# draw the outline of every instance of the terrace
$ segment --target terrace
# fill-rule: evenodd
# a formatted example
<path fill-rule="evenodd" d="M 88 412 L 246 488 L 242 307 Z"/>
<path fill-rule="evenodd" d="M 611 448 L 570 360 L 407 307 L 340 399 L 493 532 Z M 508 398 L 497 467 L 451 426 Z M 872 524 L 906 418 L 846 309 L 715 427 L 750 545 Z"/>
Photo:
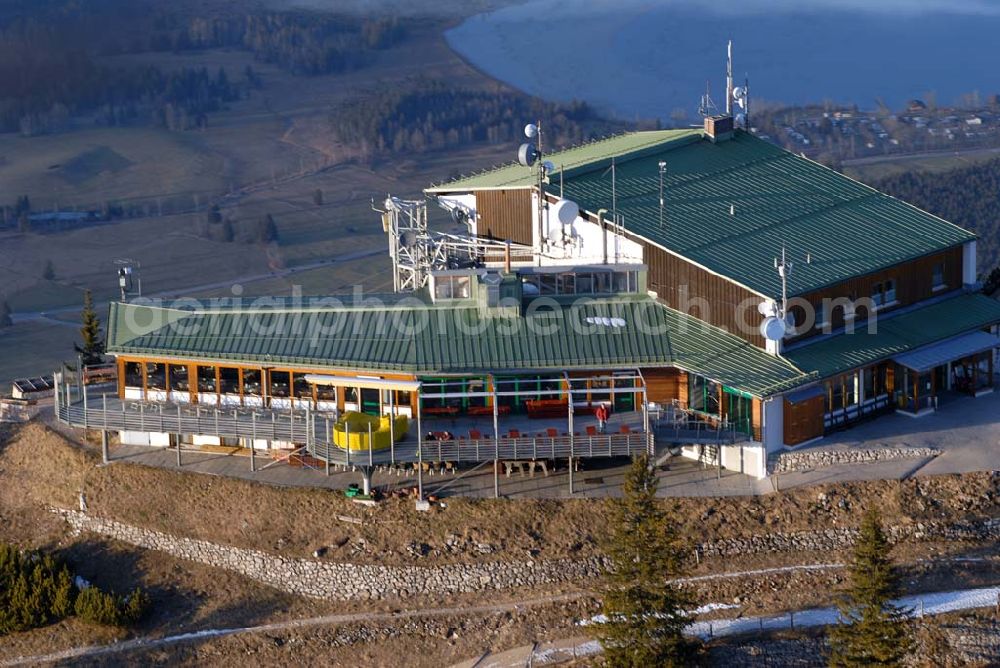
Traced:
<path fill-rule="evenodd" d="M 645 452 L 653 454 L 655 443 L 717 445 L 747 438 L 725 422 L 709 423 L 700 415 L 676 405 L 658 406 L 647 403 L 639 375 L 616 375 L 616 384 L 599 376 L 585 379 L 553 376 L 546 387 L 538 387 L 526 403 L 530 413 L 519 413 L 522 392 L 504 385 L 513 381 L 491 379 L 489 391 L 454 387 L 459 381 L 413 382 L 415 413 L 405 434 L 391 434 L 388 447 L 351 449 L 335 445 L 333 435 L 338 416 L 337 410 L 316 410 L 313 403 L 275 406 L 203 404 L 184 401 L 188 394 L 157 395 L 158 400 L 119 398 L 111 386 L 75 386 L 57 375 L 55 409 L 59 420 L 75 427 L 162 435 L 168 445 L 176 448 L 179 465 L 182 447 L 189 447 L 193 436 L 218 437 L 221 443 L 249 451 L 251 472 L 259 469 L 258 459 L 270 460 L 263 468 L 279 462 L 296 463 L 330 472 L 331 467 L 359 467 L 367 485 L 372 468 L 414 466 L 419 477 L 425 470 L 494 461 L 496 470 L 546 461 L 625 457 Z M 589 398 L 595 381 L 608 384 L 600 390 L 613 410 L 602 432 Z M 391 402 L 377 408 L 383 414 L 397 416 L 400 407 Z"/>

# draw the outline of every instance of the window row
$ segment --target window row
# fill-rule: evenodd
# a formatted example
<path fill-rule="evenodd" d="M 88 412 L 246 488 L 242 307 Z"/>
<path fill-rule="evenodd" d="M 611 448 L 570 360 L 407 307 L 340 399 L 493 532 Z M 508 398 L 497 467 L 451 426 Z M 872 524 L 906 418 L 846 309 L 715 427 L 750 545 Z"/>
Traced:
<path fill-rule="evenodd" d="M 582 295 L 639 292 L 638 271 L 599 271 L 591 272 L 539 273 L 522 276 L 523 293 L 528 296 L 539 295 L 549 296 L 562 295 Z"/>

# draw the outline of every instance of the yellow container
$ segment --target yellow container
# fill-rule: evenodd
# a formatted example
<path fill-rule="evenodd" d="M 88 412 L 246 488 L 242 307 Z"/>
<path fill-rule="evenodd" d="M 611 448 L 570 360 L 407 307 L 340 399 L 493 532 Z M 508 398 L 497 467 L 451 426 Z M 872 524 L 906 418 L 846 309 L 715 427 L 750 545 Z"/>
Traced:
<path fill-rule="evenodd" d="M 397 416 L 392 431 L 390 429 L 391 416 L 374 416 L 356 412 L 347 412 L 333 425 L 333 441 L 336 446 L 354 451 L 380 450 L 389 448 L 393 433 L 396 441 L 401 440 L 406 434 L 409 422 L 407 416 Z M 371 429 L 371 444 L 369 444 L 369 425 Z"/>

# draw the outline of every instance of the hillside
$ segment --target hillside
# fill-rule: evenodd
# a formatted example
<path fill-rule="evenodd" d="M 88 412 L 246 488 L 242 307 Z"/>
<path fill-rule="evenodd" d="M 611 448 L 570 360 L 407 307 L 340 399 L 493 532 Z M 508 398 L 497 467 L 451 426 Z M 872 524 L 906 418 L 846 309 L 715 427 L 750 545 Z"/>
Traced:
<path fill-rule="evenodd" d="M 980 237 L 977 245 L 980 274 L 985 275 L 1000 264 L 1000 158 L 945 171 L 912 171 L 869 181 L 869 185 L 977 233 Z"/>

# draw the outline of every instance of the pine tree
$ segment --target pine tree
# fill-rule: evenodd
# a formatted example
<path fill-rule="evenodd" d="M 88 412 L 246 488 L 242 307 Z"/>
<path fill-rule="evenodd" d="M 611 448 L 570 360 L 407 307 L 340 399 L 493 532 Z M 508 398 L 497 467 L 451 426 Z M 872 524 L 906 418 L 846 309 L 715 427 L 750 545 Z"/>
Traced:
<path fill-rule="evenodd" d="M 899 666 L 912 645 L 910 635 L 904 620 L 910 612 L 891 603 L 901 592 L 899 576 L 889 556 L 891 548 L 882 528 L 878 511 L 873 508 L 863 518 L 849 568 L 849 584 L 846 595 L 839 605 L 842 623 L 830 629 L 831 654 L 830 666 L 840 668 L 859 666 Z"/>
<path fill-rule="evenodd" d="M 94 309 L 91 291 L 87 290 L 84 294 L 84 305 L 81 314 L 81 330 L 82 344 L 73 346 L 82 357 L 83 365 L 100 364 L 103 360 L 104 347 L 99 319 Z"/>
<path fill-rule="evenodd" d="M 55 269 L 53 264 L 51 260 L 47 260 L 43 270 L 42 277 L 45 280 L 54 280 L 55 276 Z"/>
<path fill-rule="evenodd" d="M 11 326 L 13 324 L 11 316 L 11 310 L 9 304 L 5 301 L 0 301 L 0 328 Z"/>
<path fill-rule="evenodd" d="M 270 243 L 278 241 L 278 230 L 274 219 L 272 215 L 268 213 L 260 220 L 258 225 L 257 238 L 258 242 L 263 243 Z"/>
<path fill-rule="evenodd" d="M 683 630 L 691 620 L 685 611 L 692 603 L 688 593 L 667 582 L 683 572 L 683 548 L 669 515 L 656 499 L 657 478 L 649 465 L 648 457 L 644 455 L 635 459 L 624 480 L 624 499 L 610 500 L 611 530 L 605 551 L 610 562 L 602 608 L 606 619 L 597 632 L 605 653 L 605 664 L 614 667 L 691 665 L 698 645 L 683 636 Z"/>

